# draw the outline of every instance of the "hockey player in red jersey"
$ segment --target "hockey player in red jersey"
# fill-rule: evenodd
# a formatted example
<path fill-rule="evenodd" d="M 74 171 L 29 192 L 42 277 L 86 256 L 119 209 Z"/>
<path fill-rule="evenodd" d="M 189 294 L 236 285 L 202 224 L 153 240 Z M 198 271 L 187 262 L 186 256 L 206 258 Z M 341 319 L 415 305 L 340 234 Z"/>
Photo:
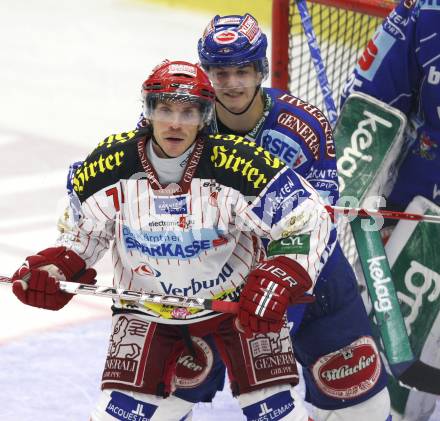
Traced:
<path fill-rule="evenodd" d="M 75 173 L 73 184 L 78 206 L 79 219 L 73 230 L 62 235 L 55 246 L 29 257 L 13 276 L 13 292 L 24 304 L 59 311 L 73 297 L 59 290 L 59 280 L 93 284 L 97 273 L 91 268 L 111 246 L 115 286 L 158 293 L 239 301 L 238 316 L 155 304 L 140 305 L 116 299 L 113 307 L 113 328 L 102 378 L 102 394 L 91 416 L 91 421 L 124 420 L 134 413 L 146 420 L 181 420 L 188 414 L 194 403 L 174 394 L 177 387 L 184 388 L 187 378 L 178 371 L 177 362 L 187 353 L 201 364 L 202 372 L 197 380 L 201 382 L 212 364 L 213 356 L 207 341 L 214 341 L 228 370 L 232 390 L 248 420 L 254 420 L 270 410 L 281 420 L 308 420 L 307 414 L 295 406 L 289 389 L 299 381 L 284 313 L 288 306 L 311 300 L 309 295 L 336 238 L 330 218 L 318 193 L 301 177 L 261 147 L 239 136 L 205 135 L 204 130 L 213 116 L 214 90 L 202 68 L 190 63 L 166 61 L 157 67 L 143 84 L 144 112 L 148 123 L 145 128 L 107 137 L 91 153 Z M 270 259 L 266 257 L 261 238 L 267 238 L 274 253 Z"/>

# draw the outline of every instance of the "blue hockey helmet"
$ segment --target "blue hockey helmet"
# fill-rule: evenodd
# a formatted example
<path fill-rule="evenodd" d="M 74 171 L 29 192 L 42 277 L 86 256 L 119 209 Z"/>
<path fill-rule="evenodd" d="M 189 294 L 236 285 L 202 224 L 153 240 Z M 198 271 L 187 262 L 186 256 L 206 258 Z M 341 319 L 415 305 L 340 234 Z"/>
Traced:
<path fill-rule="evenodd" d="M 261 30 L 256 19 L 250 14 L 242 15 L 215 16 L 208 25 L 198 43 L 198 54 L 201 65 L 207 71 L 209 67 L 240 66 L 255 63 L 257 67 L 257 71 L 262 74 L 262 81 L 268 76 L 268 61 L 266 56 L 267 42 L 266 36 Z"/>

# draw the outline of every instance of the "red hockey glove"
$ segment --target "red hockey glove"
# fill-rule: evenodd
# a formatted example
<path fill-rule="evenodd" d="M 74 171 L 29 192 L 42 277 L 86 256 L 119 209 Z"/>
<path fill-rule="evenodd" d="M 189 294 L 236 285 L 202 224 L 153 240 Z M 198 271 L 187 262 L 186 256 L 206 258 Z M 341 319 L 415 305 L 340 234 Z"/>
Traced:
<path fill-rule="evenodd" d="M 248 276 L 247 281 L 240 295 L 238 321 L 247 336 L 254 333 L 278 332 L 282 329 L 284 315 L 289 305 L 303 303 L 312 302 L 315 298 L 304 293 L 312 287 L 312 281 L 304 268 L 294 261 L 283 256 L 279 256 L 273 259 L 260 262 L 257 266 Z"/>
<path fill-rule="evenodd" d="M 61 291 L 59 287 L 59 279 L 74 282 L 89 284 L 95 284 L 96 271 L 93 269 L 86 269 L 85 261 L 72 250 L 68 250 L 64 247 L 54 247 L 43 250 L 36 255 L 27 257 L 25 263 L 16 271 L 12 277 L 13 283 L 12 288 L 14 293 L 20 301 L 31 306 L 54 310 L 58 310 L 65 306 L 71 299 L 73 295 Z M 26 281 L 21 280 L 25 277 L 27 277 Z"/>

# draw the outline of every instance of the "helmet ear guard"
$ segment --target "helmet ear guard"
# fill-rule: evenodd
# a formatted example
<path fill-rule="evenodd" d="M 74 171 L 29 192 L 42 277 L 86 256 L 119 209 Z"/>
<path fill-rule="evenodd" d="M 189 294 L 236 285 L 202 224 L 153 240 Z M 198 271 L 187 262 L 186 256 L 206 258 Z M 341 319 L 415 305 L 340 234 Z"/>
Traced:
<path fill-rule="evenodd" d="M 154 68 L 142 86 L 143 112 L 146 119 L 150 120 L 153 112 L 159 102 L 189 103 L 198 105 L 200 110 L 201 118 L 201 127 L 208 125 L 213 117 L 214 113 L 215 91 L 207 75 L 199 65 L 183 61 L 173 61 L 165 60 Z"/>
<path fill-rule="evenodd" d="M 256 63 L 257 69 L 262 75 L 262 80 L 266 79 L 269 72 L 268 61 L 266 56 L 267 44 L 267 39 L 265 34 L 261 30 L 256 19 L 250 14 L 242 15 L 215 16 L 210 22 L 198 42 L 198 54 L 201 65 L 206 70 L 212 67 L 241 66 L 252 63 Z"/>

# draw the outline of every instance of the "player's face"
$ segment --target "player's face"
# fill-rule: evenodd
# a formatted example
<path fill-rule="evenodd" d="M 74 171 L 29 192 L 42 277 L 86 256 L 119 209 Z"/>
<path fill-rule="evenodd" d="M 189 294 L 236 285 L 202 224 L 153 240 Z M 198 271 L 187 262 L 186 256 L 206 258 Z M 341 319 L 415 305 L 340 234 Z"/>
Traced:
<path fill-rule="evenodd" d="M 171 157 L 177 157 L 187 150 L 195 140 L 198 132 L 201 127 L 201 115 L 199 105 L 190 103 L 181 103 L 168 101 L 166 102 L 159 102 L 155 108 L 151 116 L 151 120 L 153 125 L 153 133 L 157 142 L 165 153 Z M 156 153 L 162 157 L 166 157 L 158 147 Z"/>
<path fill-rule="evenodd" d="M 217 98 L 223 104 L 230 110 L 234 112 L 240 112 L 244 110 L 252 100 L 255 92 L 255 88 L 262 82 L 262 74 L 256 70 L 254 64 L 249 64 L 241 67 L 234 66 L 218 67 L 211 67 L 208 73 L 215 89 Z"/>

